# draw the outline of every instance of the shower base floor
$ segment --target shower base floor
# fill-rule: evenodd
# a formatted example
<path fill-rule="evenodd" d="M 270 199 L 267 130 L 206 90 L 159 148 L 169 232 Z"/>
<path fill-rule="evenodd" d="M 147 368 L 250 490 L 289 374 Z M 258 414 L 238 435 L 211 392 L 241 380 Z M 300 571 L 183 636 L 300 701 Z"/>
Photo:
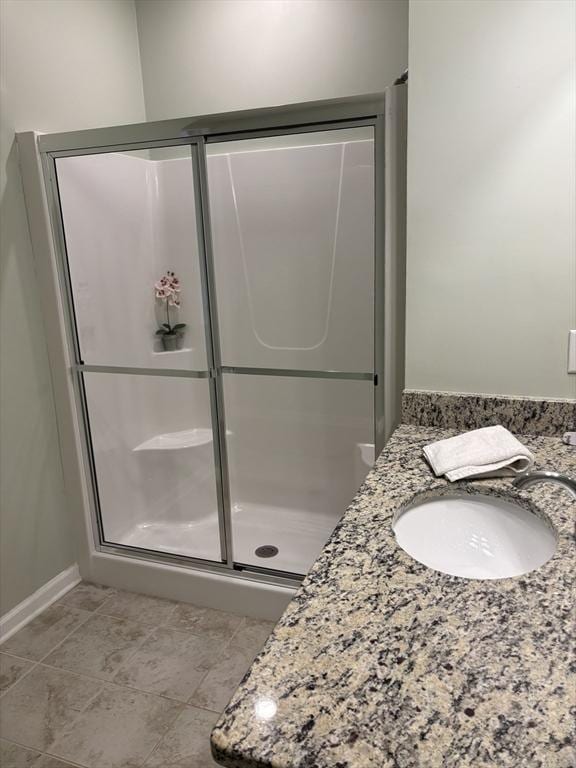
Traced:
<path fill-rule="evenodd" d="M 301 574 L 307 573 L 336 525 L 338 519 L 301 510 L 247 502 L 234 505 L 232 513 L 232 524 L 234 559 L 236 563 Z M 135 547 L 211 560 L 220 561 L 218 521 L 215 512 L 213 517 L 190 523 L 162 522 L 150 522 L 138 524 L 128 531 L 117 543 Z M 254 553 L 258 547 L 276 546 L 278 553 L 272 557 L 259 557 Z"/>

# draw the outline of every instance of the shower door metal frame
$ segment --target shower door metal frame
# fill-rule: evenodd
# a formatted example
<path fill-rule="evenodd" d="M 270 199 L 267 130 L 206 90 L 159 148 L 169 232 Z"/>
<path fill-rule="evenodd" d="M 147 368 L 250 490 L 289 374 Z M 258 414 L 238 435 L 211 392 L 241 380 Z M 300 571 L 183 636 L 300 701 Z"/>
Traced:
<path fill-rule="evenodd" d="M 239 374 L 351 380 L 374 380 L 374 432 L 375 458 L 379 455 L 385 440 L 384 312 L 385 246 L 385 123 L 388 92 L 371 96 L 227 114 L 39 136 L 38 142 L 57 258 L 58 281 L 65 315 L 66 335 L 74 379 L 75 402 L 81 427 L 82 463 L 91 487 L 90 500 L 94 547 L 99 551 L 172 564 L 275 584 L 291 586 L 299 583 L 303 576 L 234 562 L 222 374 Z M 206 153 L 207 143 L 334 130 L 371 125 L 374 131 L 374 206 L 375 220 L 374 243 L 374 371 L 357 371 L 309 370 L 222 366 L 210 223 Z M 81 359 L 56 169 L 57 158 L 169 147 L 190 147 L 193 176 L 208 370 L 158 369 L 88 365 Z M 210 397 L 222 562 L 105 542 L 83 376 L 85 372 L 119 373 L 208 379 Z"/>
<path fill-rule="evenodd" d="M 82 440 L 84 469 L 90 479 L 91 493 L 91 515 L 95 545 L 99 551 L 128 553 L 181 563 L 193 563 L 204 569 L 228 570 L 233 566 L 229 532 L 222 511 L 226 506 L 227 481 L 223 482 L 226 460 L 221 455 L 222 442 L 219 435 L 217 383 L 214 349 L 218 336 L 214 315 L 210 310 L 209 284 L 204 232 L 204 218 L 199 178 L 203 143 L 201 138 L 113 145 L 68 151 L 49 152 L 42 155 L 49 204 L 54 232 L 61 289 L 66 320 L 69 354 L 74 363 L 72 367 L 80 422 L 83 426 Z M 206 369 L 197 370 L 148 368 L 133 366 L 115 366 L 86 364 L 82 361 L 61 205 L 56 164 L 58 158 L 168 147 L 189 147 L 195 195 L 196 233 L 201 284 L 203 318 L 205 334 Z M 90 419 L 84 383 L 84 373 L 94 373 L 157 376 L 208 380 L 212 429 L 221 562 L 204 558 L 165 553 L 106 541 L 98 489 L 98 479 L 90 430 Z"/>

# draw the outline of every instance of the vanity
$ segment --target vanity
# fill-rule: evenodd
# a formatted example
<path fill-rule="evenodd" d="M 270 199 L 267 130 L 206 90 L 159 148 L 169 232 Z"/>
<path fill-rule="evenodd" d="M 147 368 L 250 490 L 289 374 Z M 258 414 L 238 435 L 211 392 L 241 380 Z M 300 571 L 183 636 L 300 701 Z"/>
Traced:
<path fill-rule="evenodd" d="M 421 452 L 424 444 L 496 422 L 510 429 L 536 455 L 535 467 L 576 475 L 576 449 L 562 444 L 562 432 L 575 426 L 576 402 L 567 400 L 547 401 L 410 392 L 404 395 L 403 419 L 212 732 L 212 751 L 219 764 L 233 768 L 569 768 L 576 765 L 574 746 L 576 675 L 569 665 L 574 658 L 574 603 L 576 580 L 576 550 L 574 544 L 575 500 L 560 487 L 546 483 L 518 491 L 508 478 L 451 483 L 433 475 Z M 479 494 L 519 505 L 551 526 L 557 541 L 554 554 L 542 566 L 514 578 L 470 579 L 448 575 L 419 563 L 398 546 L 392 526 L 398 512 L 415 501 L 454 493 Z"/>

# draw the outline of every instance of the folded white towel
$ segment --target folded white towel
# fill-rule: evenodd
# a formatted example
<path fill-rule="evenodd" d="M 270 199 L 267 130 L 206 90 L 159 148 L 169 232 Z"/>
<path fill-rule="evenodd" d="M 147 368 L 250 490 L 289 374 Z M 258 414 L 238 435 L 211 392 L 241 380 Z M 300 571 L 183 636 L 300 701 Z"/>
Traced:
<path fill-rule="evenodd" d="M 563 441 L 566 445 L 575 446 L 576 448 L 576 431 L 569 431 L 564 433 L 563 437 Z"/>
<path fill-rule="evenodd" d="M 534 455 L 504 427 L 498 425 L 475 430 L 427 445 L 422 449 L 436 476 L 444 475 L 451 482 L 465 478 L 502 476 L 519 474 L 528 470 L 534 462 Z"/>

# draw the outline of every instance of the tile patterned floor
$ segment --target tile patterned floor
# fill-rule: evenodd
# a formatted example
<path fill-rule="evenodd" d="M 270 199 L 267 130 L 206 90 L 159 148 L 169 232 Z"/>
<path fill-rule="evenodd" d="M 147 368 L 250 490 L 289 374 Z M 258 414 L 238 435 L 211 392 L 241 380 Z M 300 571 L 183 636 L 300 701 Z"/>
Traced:
<path fill-rule="evenodd" d="M 274 624 L 189 605 L 86 583 L 80 584 L 0 646 L 0 768 L 205 768 L 216 765 L 210 755 L 209 732 L 272 629 Z"/>

